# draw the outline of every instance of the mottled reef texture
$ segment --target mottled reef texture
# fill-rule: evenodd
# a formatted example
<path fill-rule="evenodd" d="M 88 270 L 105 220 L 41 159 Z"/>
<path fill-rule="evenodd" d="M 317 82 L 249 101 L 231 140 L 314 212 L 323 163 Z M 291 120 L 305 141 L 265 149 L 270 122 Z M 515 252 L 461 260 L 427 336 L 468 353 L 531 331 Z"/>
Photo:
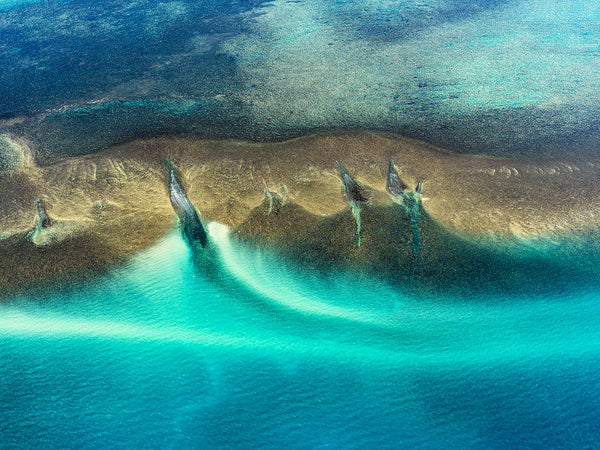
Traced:
<path fill-rule="evenodd" d="M 491 271 L 504 272 L 498 285 L 526 282 L 527 272 L 521 268 L 522 258 L 509 258 L 511 245 L 529 238 L 554 237 L 574 232 L 594 233 L 600 222 L 600 162 L 587 159 L 514 160 L 452 154 L 421 142 L 391 135 L 364 133 L 310 136 L 279 143 L 259 144 L 229 141 L 208 141 L 164 137 L 131 142 L 94 154 L 61 160 L 49 165 L 39 166 L 27 144 L 4 135 L 4 147 L 11 149 L 0 174 L 0 283 L 7 289 L 51 279 L 59 281 L 109 268 L 154 242 L 175 224 L 176 216 L 169 202 L 165 158 L 178 168 L 189 197 L 206 221 L 217 221 L 230 226 L 238 237 L 258 245 L 269 245 L 308 264 L 341 265 L 395 277 L 448 284 L 490 276 Z M 420 245 L 416 256 L 408 213 L 386 191 L 388 159 L 392 158 L 402 181 L 412 188 L 422 179 L 422 211 L 419 224 Z M 340 161 L 369 194 L 370 200 L 361 206 L 361 247 L 357 247 L 355 219 L 344 196 L 335 161 Z M 37 222 L 36 200 L 43 197 L 52 224 L 30 235 Z M 265 186 L 273 193 L 273 203 L 265 195 Z"/>

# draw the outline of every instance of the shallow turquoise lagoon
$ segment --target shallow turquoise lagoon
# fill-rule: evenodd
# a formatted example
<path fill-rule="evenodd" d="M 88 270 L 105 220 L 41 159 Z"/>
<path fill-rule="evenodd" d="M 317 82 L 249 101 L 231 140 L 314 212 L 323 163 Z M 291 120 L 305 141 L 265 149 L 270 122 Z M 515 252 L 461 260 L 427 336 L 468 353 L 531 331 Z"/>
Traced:
<path fill-rule="evenodd" d="M 0 289 L 0 448 L 448 448 L 591 448 L 600 446 L 600 304 L 598 235 L 590 233 L 563 251 L 561 242 L 520 243 L 503 249 L 531 272 L 531 281 L 501 294 L 480 284 L 451 295 L 446 289 L 425 290 L 352 273 L 318 271 L 232 240 L 224 227 L 212 224 L 213 254 L 193 257 L 178 230 L 104 276 L 9 297 Z M 0 0 L 0 130 L 30 141 L 40 162 L 93 152 L 137 138 L 167 135 L 270 141 L 318 131 L 361 130 L 389 131 L 425 140 L 455 152 L 515 157 L 597 155 L 600 148 L 599 108 L 600 2 L 596 0 L 274 0 L 270 1 L 122 0 Z M 10 158 L 0 153 L 0 172 L 9 166 Z M 489 262 L 491 271 L 501 258 L 496 254 Z"/>
<path fill-rule="evenodd" d="M 594 286 L 542 295 L 499 297 L 495 295 L 446 297 L 443 293 L 426 295 L 353 274 L 315 272 L 233 240 L 224 226 L 210 224 L 216 267 L 207 271 L 201 258 L 194 258 L 177 229 L 159 243 L 102 278 L 45 293 L 16 296 L 0 306 L 0 431 L 2 447 L 224 447 L 355 448 L 433 446 L 504 448 L 595 445 L 600 437 L 597 413 L 600 403 L 600 296 Z"/>

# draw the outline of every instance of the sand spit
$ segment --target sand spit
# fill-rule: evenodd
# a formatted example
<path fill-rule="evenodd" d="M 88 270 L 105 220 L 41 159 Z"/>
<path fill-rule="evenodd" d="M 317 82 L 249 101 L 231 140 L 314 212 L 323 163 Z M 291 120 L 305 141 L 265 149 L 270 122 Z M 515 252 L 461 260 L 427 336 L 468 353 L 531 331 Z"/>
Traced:
<path fill-rule="evenodd" d="M 392 158 L 403 182 L 412 189 L 422 179 L 422 273 L 437 277 L 445 265 L 459 263 L 465 256 L 456 248 L 476 242 L 486 246 L 538 237 L 593 230 L 600 224 L 600 161 L 570 159 L 516 160 L 452 154 L 418 141 L 391 135 L 360 133 L 308 136 L 280 143 L 257 144 L 233 141 L 214 141 L 164 137 L 130 142 L 95 154 L 65 159 L 46 166 L 39 166 L 25 153 L 9 171 L 0 172 L 0 283 L 7 288 L 20 287 L 50 279 L 61 280 L 110 267 L 160 238 L 177 220 L 169 202 L 165 159 L 172 161 L 181 173 L 189 197 L 205 220 L 225 223 L 243 239 L 275 245 L 309 261 L 334 262 L 380 272 L 409 273 L 414 263 L 409 218 L 386 191 L 388 160 Z M 360 251 L 356 251 L 356 224 L 343 193 L 335 161 L 341 161 L 355 179 L 367 188 L 371 199 L 362 207 L 362 243 Z M 37 220 L 36 199 L 44 198 L 48 214 L 54 224 L 31 238 Z M 480 262 L 467 260 L 468 267 Z"/>

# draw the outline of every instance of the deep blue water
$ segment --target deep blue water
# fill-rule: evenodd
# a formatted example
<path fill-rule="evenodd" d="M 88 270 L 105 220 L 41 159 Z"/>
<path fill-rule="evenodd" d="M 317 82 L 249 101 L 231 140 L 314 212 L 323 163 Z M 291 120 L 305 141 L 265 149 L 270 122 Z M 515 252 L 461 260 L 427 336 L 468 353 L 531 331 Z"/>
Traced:
<path fill-rule="evenodd" d="M 314 1 L 260 0 L 199 2 L 190 0 L 157 1 L 153 0 L 91 2 L 87 0 L 43 0 L 0 11 L 0 89 L 0 129 L 11 128 L 34 142 L 43 156 L 85 153 L 137 137 L 164 133 L 260 140 L 278 140 L 314 131 L 356 129 L 382 130 L 417 137 L 457 152 L 515 155 L 597 153 L 600 131 L 597 109 L 600 89 L 595 68 L 600 57 L 600 8 L 597 1 L 570 0 L 390 1 Z M 9 120 L 19 117 L 20 126 Z"/>
<path fill-rule="evenodd" d="M 557 263 L 555 273 L 530 273 L 546 281 L 543 291 L 517 285 L 508 293 L 463 290 L 452 295 L 442 289 L 425 292 L 352 273 L 318 272 L 232 241 L 222 227 L 212 225 L 218 271 L 209 273 L 193 258 L 178 231 L 104 276 L 9 297 L 0 292 L 0 448 L 192 448 L 323 448 L 423 447 L 530 448 L 597 447 L 600 440 L 600 292 L 596 281 L 598 238 L 590 233 L 588 251 L 555 251 L 573 264 Z M 27 138 L 35 145 L 41 162 L 97 150 L 135 137 L 168 134 L 272 140 L 318 130 L 360 129 L 387 130 L 424 139 L 455 151 L 510 156 L 598 154 L 599 120 L 600 1 L 410 1 L 352 0 L 200 2 L 194 1 L 0 1 L 0 129 Z M 548 249 L 538 242 L 512 251 L 547 268 Z M 587 274 L 583 283 L 563 282 L 577 270 Z"/>

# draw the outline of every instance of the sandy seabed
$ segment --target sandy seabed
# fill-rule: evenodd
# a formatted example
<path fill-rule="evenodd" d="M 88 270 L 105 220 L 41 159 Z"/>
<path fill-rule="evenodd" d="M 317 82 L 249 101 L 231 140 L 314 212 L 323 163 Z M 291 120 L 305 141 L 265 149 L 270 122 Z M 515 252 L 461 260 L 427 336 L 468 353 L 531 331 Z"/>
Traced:
<path fill-rule="evenodd" d="M 415 256 L 409 216 L 386 191 L 387 164 L 391 157 L 403 182 L 411 189 L 422 179 L 422 215 L 419 220 L 421 276 L 429 278 L 447 278 L 449 266 L 457 273 L 455 278 L 487 269 L 472 257 L 472 244 L 499 250 L 523 240 L 596 230 L 600 210 L 599 161 L 587 159 L 507 159 L 452 154 L 422 142 L 397 136 L 364 132 L 307 136 L 279 143 L 264 144 L 162 137 L 130 142 L 94 154 L 63 159 L 48 165 L 38 165 L 27 143 L 10 136 L 3 136 L 11 162 L 0 176 L 3 195 L 0 205 L 0 281 L 8 288 L 27 286 L 49 280 L 63 280 L 106 269 L 153 243 L 177 222 L 169 201 L 165 158 L 173 162 L 180 172 L 188 196 L 206 221 L 216 221 L 229 226 L 238 237 L 280 249 L 309 263 L 338 264 L 380 273 L 407 274 L 414 269 Z M 361 248 L 357 247 L 355 219 L 343 194 L 335 161 L 341 161 L 355 179 L 363 185 L 370 199 L 362 205 Z M 43 198 L 53 225 L 34 234 L 37 198 Z M 265 188 L 281 200 L 274 210 L 265 192 Z"/>

